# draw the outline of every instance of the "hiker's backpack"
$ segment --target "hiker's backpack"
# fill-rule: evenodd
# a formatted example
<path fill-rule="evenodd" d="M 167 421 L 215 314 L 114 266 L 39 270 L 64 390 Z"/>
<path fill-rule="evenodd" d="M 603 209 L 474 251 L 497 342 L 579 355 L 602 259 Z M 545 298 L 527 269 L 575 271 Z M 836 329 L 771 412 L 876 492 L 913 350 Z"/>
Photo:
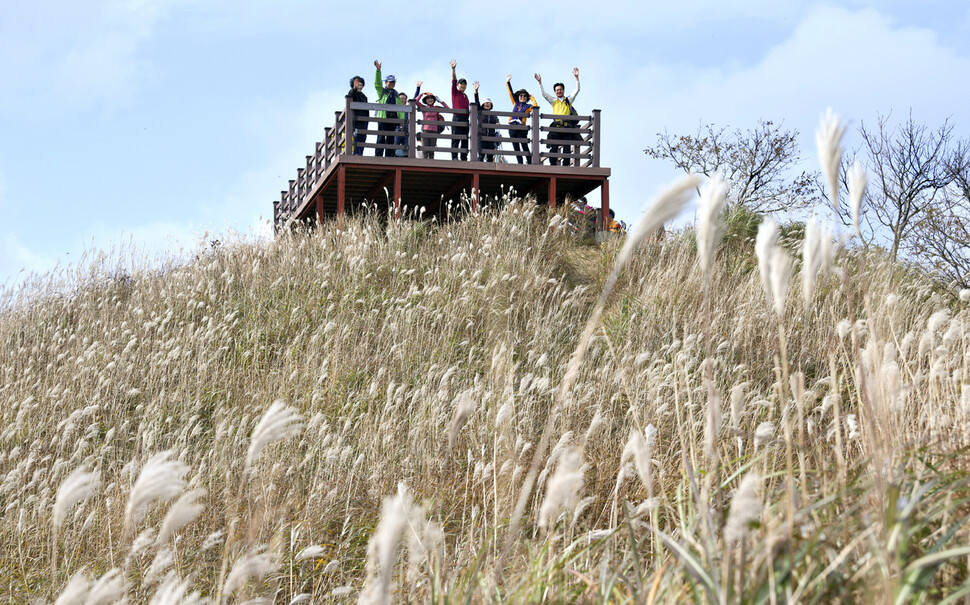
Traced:
<path fill-rule="evenodd" d="M 569 107 L 569 116 L 578 116 L 572 119 L 568 118 L 563 120 L 565 126 L 567 127 L 574 128 L 579 126 L 579 122 L 578 113 L 574 106 L 569 101 L 567 97 L 566 102 Z"/>

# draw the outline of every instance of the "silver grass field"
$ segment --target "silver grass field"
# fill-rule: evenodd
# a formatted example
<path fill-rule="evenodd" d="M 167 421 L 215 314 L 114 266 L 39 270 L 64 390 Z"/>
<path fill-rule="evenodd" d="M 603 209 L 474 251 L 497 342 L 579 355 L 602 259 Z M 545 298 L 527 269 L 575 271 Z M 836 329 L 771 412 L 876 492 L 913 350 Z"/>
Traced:
<path fill-rule="evenodd" d="M 653 202 L 629 237 L 593 247 L 575 232 L 575 216 L 509 197 L 453 223 L 401 220 L 367 214 L 256 244 L 240 238 L 159 265 L 114 252 L 31 280 L 0 295 L 0 591 L 3 602 L 93 605 L 116 603 L 683 603 L 965 603 L 970 596 L 970 457 L 969 292 L 952 293 L 923 273 L 858 246 L 855 232 L 812 218 L 800 232 L 765 220 L 756 234 L 733 231 L 723 214 L 725 183 L 688 177 Z M 827 114 L 818 138 L 832 191 L 844 127 Z M 701 187 L 697 225 L 656 238 L 654 229 L 680 212 Z M 851 208 L 866 175 L 852 173 Z"/>

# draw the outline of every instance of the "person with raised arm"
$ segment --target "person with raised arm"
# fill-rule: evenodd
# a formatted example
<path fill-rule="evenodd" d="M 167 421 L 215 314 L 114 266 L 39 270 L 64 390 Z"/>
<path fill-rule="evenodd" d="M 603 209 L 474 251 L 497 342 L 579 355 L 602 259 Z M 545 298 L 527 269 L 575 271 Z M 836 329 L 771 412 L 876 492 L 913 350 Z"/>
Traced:
<path fill-rule="evenodd" d="M 375 60 L 374 65 L 376 69 L 375 80 L 375 87 L 378 96 L 377 102 L 383 104 L 401 104 L 400 98 L 395 90 L 396 80 L 395 75 L 389 75 L 382 80 L 381 73 L 382 62 Z M 380 122 L 377 130 L 388 134 L 378 134 L 377 139 L 378 145 L 385 144 L 394 144 L 396 124 Z M 381 110 L 376 112 L 375 118 L 401 118 L 400 114 L 396 112 L 388 112 Z M 393 149 L 383 149 L 379 147 L 374 151 L 377 157 L 385 156 L 390 158 L 395 155 Z"/>
<path fill-rule="evenodd" d="M 352 155 L 363 155 L 364 148 L 361 146 L 366 140 L 366 134 L 360 131 L 367 130 L 368 124 L 367 120 L 369 113 L 367 109 L 354 109 L 353 114 L 354 120 L 352 137 L 346 137 L 352 141 Z M 355 103 L 368 103 L 367 96 L 362 92 L 365 84 L 364 79 L 360 76 L 354 76 L 350 81 L 351 88 L 346 97 Z"/>
<path fill-rule="evenodd" d="M 569 116 L 575 99 L 580 90 L 579 68 L 573 68 L 573 74 L 576 80 L 576 87 L 572 94 L 567 97 L 565 95 L 565 86 L 562 82 L 554 84 L 555 98 L 543 89 L 541 74 L 535 73 L 534 77 L 539 83 L 541 95 L 552 105 L 553 115 Z M 550 138 L 574 139 L 579 137 L 573 133 L 550 133 Z M 572 127 L 564 118 L 557 118 L 552 125 L 557 128 Z M 572 153 L 573 145 L 562 145 L 562 154 Z M 554 154 L 560 153 L 560 145 L 550 145 L 550 152 Z M 559 165 L 558 158 L 550 157 L 550 165 Z M 563 158 L 562 166 L 569 166 L 569 158 Z"/>
<path fill-rule="evenodd" d="M 459 80 L 456 74 L 456 70 L 457 60 L 450 60 L 452 80 L 452 109 L 459 110 L 469 110 L 469 100 L 465 92 L 467 85 L 467 81 L 463 78 Z M 452 133 L 462 138 L 452 139 L 451 144 L 452 149 L 456 149 L 460 147 L 465 150 L 461 155 L 461 161 L 467 161 L 468 139 L 468 135 L 469 129 L 467 125 L 469 118 L 467 114 L 455 114 L 452 119 L 457 122 L 465 122 L 465 126 L 456 125 L 452 127 Z M 453 151 L 452 158 L 454 160 L 458 159 L 459 154 Z"/>
<path fill-rule="evenodd" d="M 432 111 L 426 108 L 431 108 L 436 107 L 436 103 L 440 103 L 442 107 L 448 108 L 448 105 L 442 101 L 432 92 L 425 92 L 421 95 L 416 95 L 418 99 L 417 108 L 421 111 L 423 120 L 427 122 L 436 122 L 422 124 L 419 133 L 422 146 L 432 148 L 436 146 L 437 136 L 444 130 L 444 126 L 438 124 L 444 120 L 438 111 Z M 434 150 L 424 149 L 421 154 L 424 159 L 434 159 Z"/>
<path fill-rule="evenodd" d="M 494 153 L 486 153 L 496 149 L 496 142 L 482 140 L 482 137 L 496 137 L 496 129 L 490 125 L 498 124 L 498 117 L 493 115 L 484 115 L 479 112 L 479 120 L 478 129 L 480 150 L 478 154 L 479 161 L 492 162 L 494 158 Z M 479 100 L 479 89 L 480 83 L 477 81 L 473 83 L 475 103 L 482 110 L 489 112 L 493 110 L 493 103 L 487 96 L 482 104 Z"/>
<path fill-rule="evenodd" d="M 514 93 L 510 82 L 512 77 L 510 73 L 507 77 L 507 87 L 510 98 L 513 104 L 512 112 L 518 113 L 522 115 L 509 118 L 509 125 L 527 125 L 526 119 L 533 109 L 538 107 L 535 99 L 523 88 Z M 524 129 L 518 130 L 509 129 L 509 135 L 512 140 L 512 147 L 517 152 L 525 152 L 525 158 L 521 155 L 516 154 L 516 159 L 519 164 L 531 163 L 530 149 L 528 141 L 529 131 Z"/>
<path fill-rule="evenodd" d="M 398 157 L 408 157 L 409 133 L 408 126 L 411 118 L 410 113 L 404 113 L 405 123 L 396 127 L 395 145 L 403 146 L 403 149 L 396 149 L 394 155 Z M 408 98 L 405 92 L 399 93 L 400 104 L 404 106 L 408 106 Z M 418 81 L 414 99 L 417 99 L 422 82 Z"/>

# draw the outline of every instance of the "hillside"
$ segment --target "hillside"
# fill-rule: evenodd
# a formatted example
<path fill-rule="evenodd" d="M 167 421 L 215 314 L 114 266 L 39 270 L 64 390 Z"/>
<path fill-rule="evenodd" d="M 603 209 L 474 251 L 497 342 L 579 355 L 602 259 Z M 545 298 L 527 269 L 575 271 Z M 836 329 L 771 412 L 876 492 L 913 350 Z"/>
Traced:
<path fill-rule="evenodd" d="M 843 251 L 813 285 L 803 281 L 799 265 L 785 283 L 782 317 L 768 304 L 752 242 L 733 240 L 722 246 L 705 289 L 692 233 L 675 233 L 644 244 L 621 274 L 568 392 L 561 392 L 564 378 L 620 245 L 587 246 L 542 209 L 515 203 L 447 226 L 360 218 L 268 244 L 225 243 L 163 270 L 98 263 L 69 287 L 58 274 L 15 295 L 0 319 L 0 553 L 0 594 L 5 602 L 134 603 L 268 602 L 712 602 L 935 602 L 969 593 L 967 512 L 967 309 L 927 279 L 861 252 Z"/>

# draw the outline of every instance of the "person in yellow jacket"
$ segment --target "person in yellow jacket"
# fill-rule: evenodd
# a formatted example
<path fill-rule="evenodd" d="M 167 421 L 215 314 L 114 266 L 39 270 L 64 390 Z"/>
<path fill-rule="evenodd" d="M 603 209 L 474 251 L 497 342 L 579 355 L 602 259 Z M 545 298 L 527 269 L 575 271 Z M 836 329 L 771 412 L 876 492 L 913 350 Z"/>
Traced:
<path fill-rule="evenodd" d="M 569 116 L 571 112 L 571 107 L 580 91 L 579 68 L 575 67 L 572 71 L 576 81 L 575 89 L 569 97 L 565 96 L 565 85 L 557 82 L 554 87 L 555 98 L 543 89 L 541 75 L 535 72 L 534 76 L 540 87 L 540 94 L 552 105 L 553 115 Z M 550 138 L 568 139 L 575 136 L 568 133 L 550 133 Z M 555 154 L 560 152 L 560 145 L 550 145 L 550 152 Z M 572 153 L 573 146 L 565 145 L 561 147 L 563 153 Z M 567 124 L 561 119 L 552 124 L 560 128 Z M 559 165 L 558 158 L 553 157 L 549 159 L 551 165 Z M 569 166 L 569 158 L 562 158 L 564 166 Z"/>

